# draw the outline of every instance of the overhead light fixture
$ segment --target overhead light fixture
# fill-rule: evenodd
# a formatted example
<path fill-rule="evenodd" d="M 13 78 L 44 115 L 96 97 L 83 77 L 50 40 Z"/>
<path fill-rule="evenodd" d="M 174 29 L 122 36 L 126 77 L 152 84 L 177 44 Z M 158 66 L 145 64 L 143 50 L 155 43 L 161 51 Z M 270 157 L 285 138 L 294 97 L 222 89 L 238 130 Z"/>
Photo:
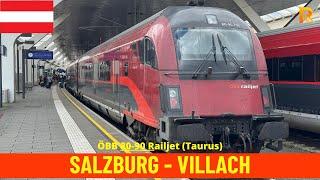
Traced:
<path fill-rule="evenodd" d="M 40 46 L 45 42 L 53 36 L 50 34 L 48 34 L 40 40 L 36 45 L 35 43 L 35 47 L 39 47 Z"/>
<path fill-rule="evenodd" d="M 32 45 L 36 42 L 32 41 L 27 41 L 29 40 L 25 41 L 21 41 L 23 42 L 17 41 L 18 46 L 19 45 L 23 44 L 27 44 L 31 45 L 32 43 Z"/>
<path fill-rule="evenodd" d="M 57 58 L 57 61 L 61 62 L 59 61 L 65 56 L 63 54 L 61 55 Z"/>
<path fill-rule="evenodd" d="M 48 49 L 54 45 L 56 43 L 52 42 L 45 48 Z"/>
<path fill-rule="evenodd" d="M 32 33 L 23 33 L 25 34 L 21 34 L 20 37 L 32 37 Z"/>
<path fill-rule="evenodd" d="M 54 55 L 57 56 L 62 53 L 59 51 Z"/>
<path fill-rule="evenodd" d="M 32 41 L 24 41 L 23 44 L 34 44 L 36 42 Z"/>

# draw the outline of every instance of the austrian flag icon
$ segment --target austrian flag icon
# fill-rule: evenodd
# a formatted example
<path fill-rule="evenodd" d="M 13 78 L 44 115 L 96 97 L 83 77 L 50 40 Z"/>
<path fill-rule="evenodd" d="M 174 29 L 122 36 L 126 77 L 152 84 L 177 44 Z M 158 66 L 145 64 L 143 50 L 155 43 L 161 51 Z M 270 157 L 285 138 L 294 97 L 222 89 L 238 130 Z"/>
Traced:
<path fill-rule="evenodd" d="M 53 33 L 54 15 L 53 0 L 0 0 L 0 33 Z"/>

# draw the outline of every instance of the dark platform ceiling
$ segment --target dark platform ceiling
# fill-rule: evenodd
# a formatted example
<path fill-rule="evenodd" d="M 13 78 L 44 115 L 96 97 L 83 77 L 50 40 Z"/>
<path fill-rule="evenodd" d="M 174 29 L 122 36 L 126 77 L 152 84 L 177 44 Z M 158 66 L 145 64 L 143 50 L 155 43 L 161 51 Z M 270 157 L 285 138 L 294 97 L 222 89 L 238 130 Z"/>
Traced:
<path fill-rule="evenodd" d="M 56 18 L 63 14 L 71 13 L 71 15 L 54 31 L 63 34 L 56 41 L 71 60 L 101 43 L 139 22 L 161 10 L 168 6 L 181 5 L 185 5 L 189 0 L 65 0 L 55 8 L 55 16 Z M 260 15 L 264 15 L 276 11 L 297 5 L 308 2 L 305 0 L 247 0 L 248 4 Z M 228 9 L 235 13 L 244 19 L 246 18 L 236 4 L 231 0 L 206 0 L 206 6 L 218 7 Z"/>

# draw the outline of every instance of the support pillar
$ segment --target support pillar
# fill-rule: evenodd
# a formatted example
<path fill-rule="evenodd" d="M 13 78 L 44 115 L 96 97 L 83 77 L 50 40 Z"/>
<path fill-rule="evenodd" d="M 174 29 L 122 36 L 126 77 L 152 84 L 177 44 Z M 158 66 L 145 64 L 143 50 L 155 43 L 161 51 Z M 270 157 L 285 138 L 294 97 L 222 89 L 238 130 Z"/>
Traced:
<path fill-rule="evenodd" d="M 247 19 L 256 30 L 256 31 L 261 32 L 265 31 L 270 30 L 270 28 L 267 24 L 267 23 L 262 20 L 261 18 L 255 11 L 246 1 L 247 0 L 233 0 L 235 4 L 239 7 L 247 18 Z"/>

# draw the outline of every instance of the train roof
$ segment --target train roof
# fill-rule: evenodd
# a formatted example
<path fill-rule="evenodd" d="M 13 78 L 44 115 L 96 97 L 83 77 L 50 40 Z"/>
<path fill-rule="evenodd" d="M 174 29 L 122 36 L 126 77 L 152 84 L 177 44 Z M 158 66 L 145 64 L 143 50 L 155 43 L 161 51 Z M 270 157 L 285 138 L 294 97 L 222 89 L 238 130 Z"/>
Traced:
<path fill-rule="evenodd" d="M 203 14 L 213 15 L 217 16 L 218 21 L 220 26 L 226 26 L 234 28 L 249 29 L 248 25 L 239 17 L 233 13 L 227 10 L 219 8 L 211 7 L 177 6 L 170 6 L 150 17 L 143 21 L 130 28 L 110 39 L 98 46 L 89 51 L 80 58 L 80 62 L 85 57 L 91 56 L 98 52 L 102 49 L 108 44 L 113 42 L 117 40 L 121 37 L 128 34 L 133 31 L 143 26 L 156 20 L 160 17 L 163 16 L 168 18 L 170 22 L 171 28 L 182 27 L 187 25 L 195 27 L 199 26 L 203 26 L 205 23 L 209 26 L 206 18 Z"/>
<path fill-rule="evenodd" d="M 275 30 L 264 33 L 259 35 L 260 41 L 264 51 L 266 58 L 288 57 L 299 56 L 307 55 L 320 54 L 320 38 L 319 34 L 320 26 L 320 22 L 315 22 L 317 23 L 304 24 L 286 28 L 282 30 Z"/>
<path fill-rule="evenodd" d="M 278 29 L 272 30 L 267 31 L 256 34 L 259 36 L 257 37 L 265 37 L 274 35 L 283 34 L 285 33 L 298 31 L 303 30 L 315 28 L 320 27 L 320 21 L 318 21 L 316 22 L 303 24 L 299 24 L 292 26 L 290 26 Z"/>
<path fill-rule="evenodd" d="M 215 26 L 221 26 L 235 28 L 249 29 L 248 25 L 239 17 L 233 13 L 227 10 L 219 8 L 211 7 L 203 7 L 181 6 L 172 6 L 174 7 L 169 7 L 164 10 L 162 14 L 163 16 L 167 17 L 170 22 L 170 24 L 172 28 L 183 27 L 202 27 L 206 26 L 210 27 Z M 208 24 L 206 15 L 215 15 L 217 18 L 218 24 L 214 25 L 215 24 Z"/>

